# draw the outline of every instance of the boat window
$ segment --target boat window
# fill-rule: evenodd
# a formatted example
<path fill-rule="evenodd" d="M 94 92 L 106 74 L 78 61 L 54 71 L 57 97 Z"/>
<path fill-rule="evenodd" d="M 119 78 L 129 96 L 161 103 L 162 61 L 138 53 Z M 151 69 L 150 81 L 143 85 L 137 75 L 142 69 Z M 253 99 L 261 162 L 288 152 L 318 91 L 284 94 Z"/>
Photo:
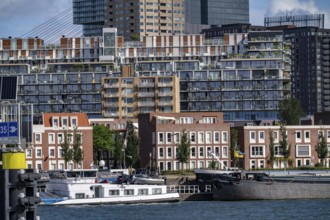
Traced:
<path fill-rule="evenodd" d="M 161 188 L 153 188 L 152 191 L 153 196 L 154 195 L 159 194 L 161 194 L 162 191 Z"/>
<path fill-rule="evenodd" d="M 109 190 L 109 196 L 114 195 L 119 195 L 119 190 Z"/>
<path fill-rule="evenodd" d="M 85 194 L 83 193 L 76 193 L 75 196 L 76 199 L 81 199 L 85 198 Z"/>
<path fill-rule="evenodd" d="M 138 189 L 138 195 L 147 195 L 148 193 L 148 189 Z"/>
<path fill-rule="evenodd" d="M 96 173 L 98 172 L 94 171 L 84 171 L 84 177 L 96 177 Z"/>
<path fill-rule="evenodd" d="M 52 171 L 48 173 L 50 174 L 49 175 L 50 179 L 64 179 L 65 177 L 64 171 Z"/>
<path fill-rule="evenodd" d="M 124 195 L 134 195 L 134 190 L 132 189 L 125 189 L 124 191 Z"/>
<path fill-rule="evenodd" d="M 80 177 L 80 171 L 67 171 L 66 174 L 67 172 L 67 177 L 70 178 L 75 178 Z"/>

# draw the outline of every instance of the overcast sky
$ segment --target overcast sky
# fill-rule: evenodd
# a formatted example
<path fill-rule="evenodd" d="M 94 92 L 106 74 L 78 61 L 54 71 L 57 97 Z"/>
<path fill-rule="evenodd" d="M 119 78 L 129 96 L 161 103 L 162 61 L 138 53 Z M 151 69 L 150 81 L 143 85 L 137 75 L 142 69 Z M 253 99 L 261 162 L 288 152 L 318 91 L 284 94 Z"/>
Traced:
<path fill-rule="evenodd" d="M 9 36 L 18 37 L 59 14 L 67 9 L 72 7 L 72 0 L 0 0 L 0 38 Z M 320 13 L 326 14 L 326 20 L 329 18 L 328 13 L 330 10 L 330 0 L 250 0 L 250 23 L 257 25 L 263 25 L 264 16 L 272 16 L 285 15 L 287 11 L 293 11 L 293 14 Z M 328 21 L 324 23 L 329 27 Z"/>

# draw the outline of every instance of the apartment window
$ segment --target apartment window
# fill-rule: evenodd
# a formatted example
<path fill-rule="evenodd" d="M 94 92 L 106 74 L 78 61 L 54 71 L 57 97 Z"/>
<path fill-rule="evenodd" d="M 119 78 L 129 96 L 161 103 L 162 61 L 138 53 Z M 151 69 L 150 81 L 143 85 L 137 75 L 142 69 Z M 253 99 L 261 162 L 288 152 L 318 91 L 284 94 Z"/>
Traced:
<path fill-rule="evenodd" d="M 301 159 L 297 159 L 296 161 L 297 167 L 301 167 L 302 165 L 302 160 Z"/>
<path fill-rule="evenodd" d="M 251 157 L 263 157 L 264 155 L 264 146 L 252 146 L 250 147 L 251 151 L 250 149 L 251 155 Z"/>
<path fill-rule="evenodd" d="M 54 148 L 50 148 L 49 151 L 49 157 L 51 158 L 55 158 L 55 149 Z"/>
<path fill-rule="evenodd" d="M 199 156 L 200 158 L 204 157 L 204 147 L 199 147 Z"/>
<path fill-rule="evenodd" d="M 64 163 L 59 163 L 59 167 L 58 165 L 59 169 L 64 169 Z"/>
<path fill-rule="evenodd" d="M 68 127 L 68 117 L 63 117 L 61 118 L 62 120 L 62 127 Z"/>
<path fill-rule="evenodd" d="M 53 133 L 49 133 L 48 136 L 48 143 L 51 144 L 55 144 L 55 134 Z"/>
<path fill-rule="evenodd" d="M 163 144 L 164 142 L 164 133 L 160 133 L 162 132 L 158 133 L 158 144 Z"/>
<path fill-rule="evenodd" d="M 167 147 L 167 158 L 172 158 L 172 147 Z"/>
<path fill-rule="evenodd" d="M 221 147 L 217 146 L 213 149 L 215 149 L 215 152 L 214 152 L 217 157 L 220 157 L 220 148 Z"/>
<path fill-rule="evenodd" d="M 177 158 L 178 157 L 178 153 L 179 149 L 180 148 L 176 147 L 175 148 L 174 154 L 175 152 L 174 158 Z"/>
<path fill-rule="evenodd" d="M 37 144 L 41 144 L 42 142 L 41 136 L 42 138 L 41 133 L 36 133 L 35 136 L 35 143 Z"/>
<path fill-rule="evenodd" d="M 327 131 L 327 142 L 330 142 L 330 131 Z"/>
<path fill-rule="evenodd" d="M 264 131 L 259 131 L 259 143 L 264 143 L 265 141 L 265 135 Z"/>
<path fill-rule="evenodd" d="M 255 169 L 256 168 L 256 164 L 255 160 L 250 160 L 250 167 L 251 169 Z"/>
<path fill-rule="evenodd" d="M 55 170 L 56 168 L 56 163 L 51 163 L 50 166 L 50 170 Z"/>
<path fill-rule="evenodd" d="M 297 145 L 297 149 L 296 147 L 297 152 L 295 153 L 297 153 L 297 157 L 310 157 L 311 154 L 310 145 Z"/>
<path fill-rule="evenodd" d="M 180 119 L 180 124 L 192 124 L 193 122 L 193 118 L 191 117 L 183 117 L 181 118 Z"/>
<path fill-rule="evenodd" d="M 196 133 L 194 132 L 190 132 L 190 142 L 192 143 L 196 143 Z"/>
<path fill-rule="evenodd" d="M 196 147 L 191 147 L 191 149 L 190 153 L 191 157 L 195 158 L 196 156 Z"/>
<path fill-rule="evenodd" d="M 165 148 L 161 147 L 159 149 L 159 158 L 163 158 L 164 156 L 164 149 Z"/>
<path fill-rule="evenodd" d="M 172 162 L 168 161 L 167 164 L 167 170 L 171 171 L 172 169 Z"/>
<path fill-rule="evenodd" d="M 208 144 L 212 143 L 212 133 L 210 132 L 206 132 L 206 143 Z"/>
<path fill-rule="evenodd" d="M 205 149 L 207 150 L 206 154 L 208 158 L 211 158 L 213 156 L 209 153 L 212 153 L 212 148 L 213 147 L 209 146 Z"/>
<path fill-rule="evenodd" d="M 199 168 L 204 168 L 204 161 L 199 161 Z"/>
<path fill-rule="evenodd" d="M 279 141 L 279 132 L 278 131 L 274 131 L 272 132 L 274 139 L 274 143 L 278 143 Z"/>
<path fill-rule="evenodd" d="M 256 143 L 256 132 L 254 131 L 250 131 L 250 143 Z"/>
<path fill-rule="evenodd" d="M 196 162 L 195 161 L 191 161 L 190 164 L 190 169 L 195 169 L 196 167 Z"/>
<path fill-rule="evenodd" d="M 297 143 L 301 143 L 302 139 L 301 141 L 301 131 L 297 131 L 295 132 L 296 136 L 296 141 Z"/>
<path fill-rule="evenodd" d="M 214 124 L 216 121 L 216 117 L 203 117 L 203 123 L 210 124 Z"/>
<path fill-rule="evenodd" d="M 176 144 L 180 142 L 180 133 L 176 132 L 174 134 L 174 143 L 176 143 Z"/>
<path fill-rule="evenodd" d="M 41 158 L 42 156 L 42 149 L 38 147 L 38 149 L 37 147 L 35 153 L 36 151 L 36 158 Z"/>
<path fill-rule="evenodd" d="M 26 152 L 26 157 L 28 158 L 32 158 L 32 149 L 27 149 Z"/>
<path fill-rule="evenodd" d="M 223 131 L 222 134 L 222 143 L 228 143 L 228 135 L 227 131 Z"/>
<path fill-rule="evenodd" d="M 172 134 L 170 133 L 166 133 L 166 143 L 170 144 L 171 142 L 172 144 Z"/>
<path fill-rule="evenodd" d="M 265 161 L 263 160 L 259 160 L 259 168 L 263 169 L 264 167 L 265 169 Z"/>
<path fill-rule="evenodd" d="M 310 131 L 304 131 L 304 142 L 308 142 L 306 143 L 310 142 Z"/>
<path fill-rule="evenodd" d="M 277 157 L 283 157 L 284 156 L 281 150 L 280 146 L 274 146 L 274 156 Z"/>
<path fill-rule="evenodd" d="M 57 137 L 58 144 L 59 144 L 63 143 L 64 139 L 64 134 L 63 133 L 59 133 Z"/>
<path fill-rule="evenodd" d="M 219 143 L 220 141 L 220 133 L 218 132 L 214 132 L 214 143 Z"/>
<path fill-rule="evenodd" d="M 71 117 L 71 127 L 76 128 L 77 126 L 77 120 L 78 122 L 77 117 Z"/>
<path fill-rule="evenodd" d="M 55 127 L 59 127 L 59 117 L 52 117 L 52 126 Z"/>
<path fill-rule="evenodd" d="M 228 146 L 222 146 L 222 157 L 224 158 L 228 158 Z"/>
<path fill-rule="evenodd" d="M 204 133 L 202 132 L 198 132 L 198 142 L 199 144 L 204 143 Z"/>
<path fill-rule="evenodd" d="M 61 158 L 63 157 L 63 149 L 60 147 L 58 150 L 58 157 Z"/>

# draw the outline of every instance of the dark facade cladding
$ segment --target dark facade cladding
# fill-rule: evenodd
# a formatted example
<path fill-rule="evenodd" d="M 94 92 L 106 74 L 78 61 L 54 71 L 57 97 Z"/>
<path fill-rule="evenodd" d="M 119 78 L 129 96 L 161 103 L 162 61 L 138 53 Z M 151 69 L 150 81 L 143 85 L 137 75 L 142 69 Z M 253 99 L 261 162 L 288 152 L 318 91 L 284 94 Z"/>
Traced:
<path fill-rule="evenodd" d="M 297 27 L 315 27 L 324 28 L 324 21 L 325 15 L 323 14 L 312 14 L 308 15 L 290 15 L 275 17 L 265 17 L 264 22 L 264 26 L 267 27 L 279 26 L 288 25 L 293 25 Z"/>
<path fill-rule="evenodd" d="M 106 0 L 92 0 L 94 1 L 86 0 L 73 0 L 73 23 L 75 24 L 79 24 L 83 25 L 83 35 L 86 36 L 101 36 L 102 34 L 102 27 L 104 26 L 105 12 L 105 1 L 108 1 Z"/>
<path fill-rule="evenodd" d="M 239 23 L 249 23 L 249 0 L 190 0 L 185 2 L 187 11 L 186 16 L 186 21 L 192 24 L 222 25 L 226 24 Z M 193 13 L 188 13 L 190 12 L 195 12 Z"/>
<path fill-rule="evenodd" d="M 290 28 L 285 30 L 285 39 L 291 42 L 294 47 L 292 47 L 292 53 L 291 57 L 292 63 L 291 67 L 292 69 L 292 97 L 300 100 L 305 113 L 312 114 L 321 112 L 330 111 L 330 33 L 330 29 L 322 29 L 314 27 L 303 27 L 299 28 Z"/>

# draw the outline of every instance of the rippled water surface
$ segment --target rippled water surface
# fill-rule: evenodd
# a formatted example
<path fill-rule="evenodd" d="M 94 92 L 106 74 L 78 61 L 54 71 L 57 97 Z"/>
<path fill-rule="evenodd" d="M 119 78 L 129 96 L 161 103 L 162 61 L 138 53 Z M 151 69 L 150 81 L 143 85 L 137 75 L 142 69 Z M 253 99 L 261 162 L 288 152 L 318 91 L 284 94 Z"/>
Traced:
<path fill-rule="evenodd" d="M 256 220 L 263 219 L 274 219 L 278 220 L 285 219 L 285 220 L 292 219 L 296 220 L 301 219 L 330 219 L 330 200 L 289 200 L 287 201 L 250 201 L 228 202 L 217 201 L 199 202 L 182 202 L 174 203 L 152 204 L 126 205 L 97 205 L 91 206 L 87 205 L 83 206 L 39 206 L 37 211 L 41 220 L 92 220 L 121 219 L 134 220 L 139 219 L 143 220 L 150 219 L 178 219 L 182 220 L 213 219 L 227 219 L 231 220 L 240 219 L 252 219 Z"/>

